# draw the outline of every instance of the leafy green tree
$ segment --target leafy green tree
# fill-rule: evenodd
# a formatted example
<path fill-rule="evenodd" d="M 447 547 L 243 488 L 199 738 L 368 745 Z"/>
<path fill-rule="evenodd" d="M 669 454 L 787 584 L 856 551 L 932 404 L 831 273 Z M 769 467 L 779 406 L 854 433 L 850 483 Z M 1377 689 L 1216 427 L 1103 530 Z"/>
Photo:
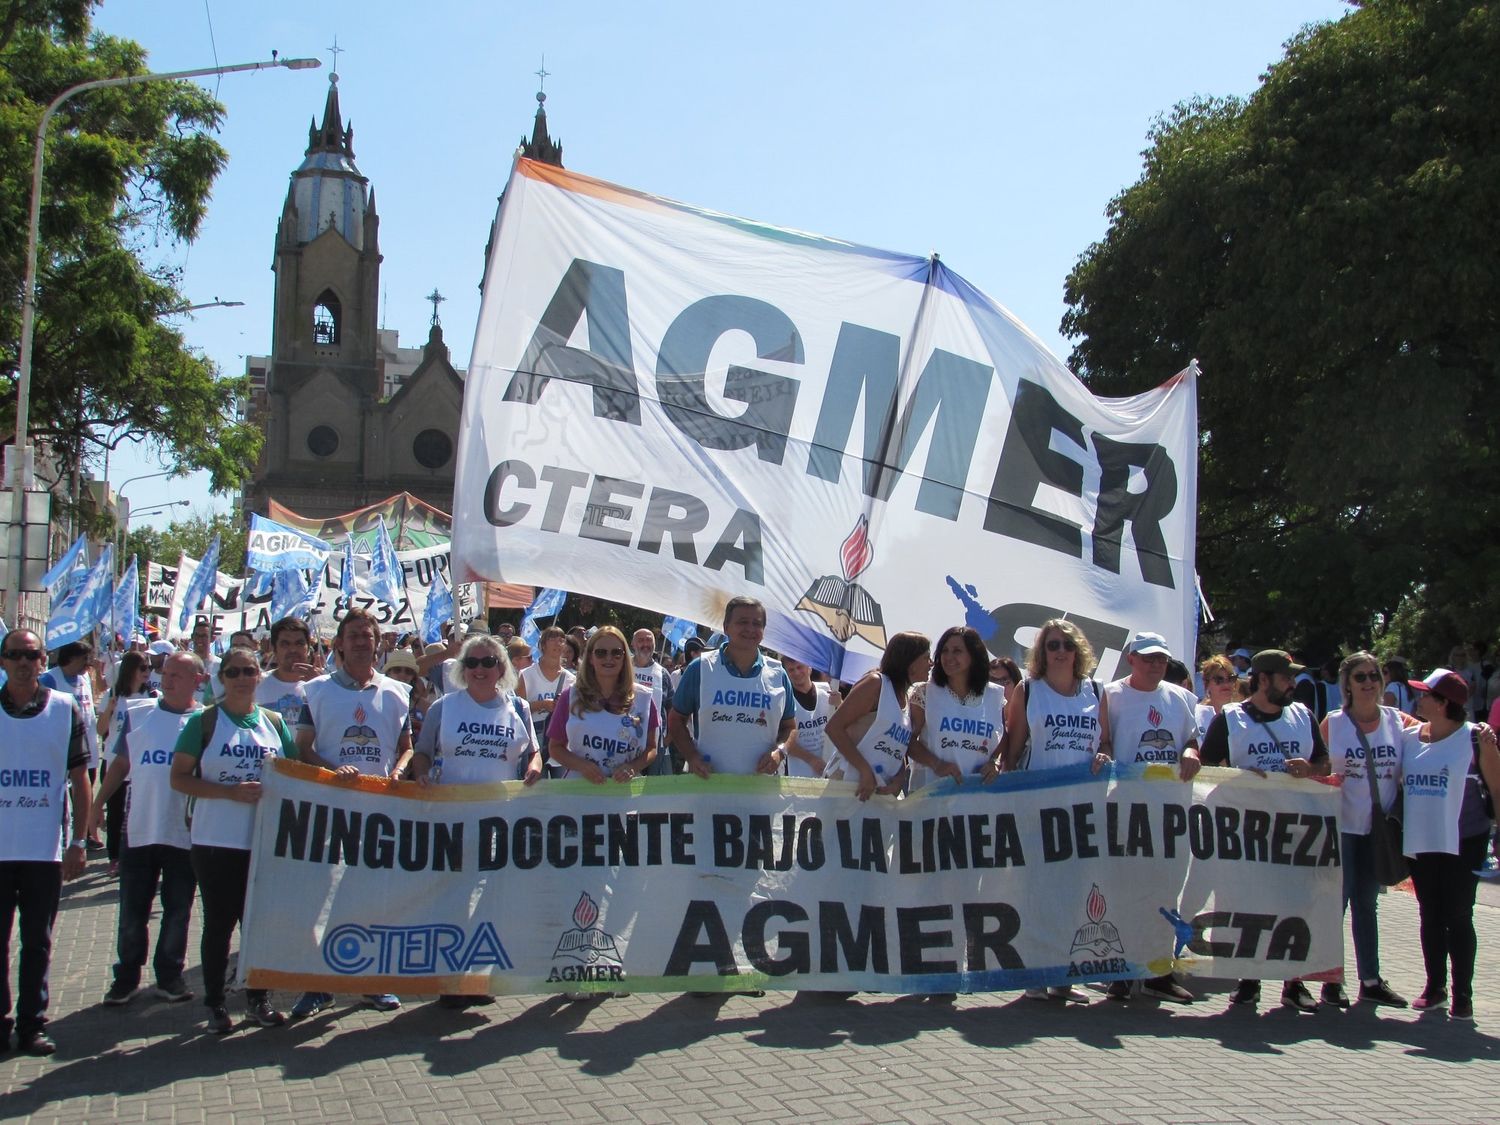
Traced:
<path fill-rule="evenodd" d="M 1083 254 L 1067 281 L 1063 330 L 1076 344 L 1069 363 L 1094 390 L 1105 395 L 1138 392 L 1197 357 L 1201 362 L 1198 566 L 1210 601 L 1236 637 L 1301 645 L 1315 653 L 1373 639 L 1407 597 L 1445 618 L 1448 640 L 1412 659 L 1442 659 L 1453 640 L 1492 637 L 1500 612 L 1496 510 L 1500 301 L 1497 114 L 1500 98 L 1500 5 L 1454 0 L 1366 0 L 1340 20 L 1303 29 L 1248 99 L 1197 99 L 1177 106 L 1151 129 L 1141 178 L 1109 203 L 1107 234 Z M 1408 628 L 1410 636 L 1435 637 L 1439 629 Z"/>
<path fill-rule="evenodd" d="M 174 271 L 159 262 L 161 247 L 197 236 L 214 181 L 227 155 L 212 135 L 225 111 L 204 89 L 191 83 L 152 83 L 84 92 L 63 105 L 50 124 L 44 173 L 30 426 L 35 439 L 53 445 L 66 464 L 89 463 L 126 440 L 145 440 L 180 468 L 209 470 L 214 490 L 232 489 L 252 471 L 262 435 L 234 417 L 243 379 L 218 379 L 215 364 L 193 350 L 164 319 L 187 305 Z M 13 431 L 34 131 L 44 108 L 59 93 L 78 82 L 147 72 L 145 51 L 134 42 L 89 32 L 89 17 L 98 0 L 0 0 L 0 432 Z"/>
<path fill-rule="evenodd" d="M 136 554 L 144 575 L 145 564 L 151 561 L 174 567 L 182 553 L 194 559 L 201 559 L 216 534 L 221 538 L 219 570 L 230 575 L 243 574 L 248 530 L 236 515 L 224 513 L 197 512 L 188 519 L 170 523 L 165 529 L 145 527 L 132 530 L 129 534 L 125 550 L 125 559 Z"/>

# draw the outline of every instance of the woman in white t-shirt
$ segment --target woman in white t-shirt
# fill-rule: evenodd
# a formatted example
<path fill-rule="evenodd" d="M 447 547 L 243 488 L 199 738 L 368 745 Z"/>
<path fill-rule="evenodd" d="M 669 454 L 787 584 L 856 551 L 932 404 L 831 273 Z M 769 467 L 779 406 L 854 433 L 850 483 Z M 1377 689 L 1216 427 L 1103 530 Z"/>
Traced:
<path fill-rule="evenodd" d="M 538 743 L 542 748 L 544 771 L 548 776 L 560 776 L 562 769 L 551 765 L 547 743 L 547 729 L 559 696 L 573 683 L 575 676 L 564 664 L 563 656 L 567 646 L 567 635 L 557 626 L 550 626 L 539 633 L 538 644 L 540 659 L 520 672 L 516 690 L 519 697 L 528 702 L 534 722 Z"/>
<path fill-rule="evenodd" d="M 1441 668 L 1423 680 L 1408 683 L 1418 695 L 1417 710 L 1423 725 L 1403 732 L 1401 779 L 1403 795 L 1403 840 L 1420 914 L 1420 940 L 1426 973 L 1426 986 L 1411 1007 L 1426 1011 L 1448 1004 L 1449 961 L 1452 968 L 1451 1018 L 1473 1020 L 1472 984 L 1478 944 L 1472 917 L 1480 867 L 1493 825 L 1494 795 L 1500 792 L 1500 753 L 1494 731 L 1468 723 L 1468 684 L 1459 674 Z"/>
<path fill-rule="evenodd" d="M 988 652 L 976 629 L 958 626 L 948 628 L 939 638 L 929 682 L 915 686 L 910 701 L 912 734 L 909 754 L 913 765 L 912 790 L 940 777 L 950 777 L 957 783 L 982 777 L 987 767 L 992 777 L 1004 748 L 1004 714 L 1006 694 L 1003 688 L 991 681 Z"/>
<path fill-rule="evenodd" d="M 1006 707 L 1006 769 L 1043 769 L 1088 764 L 1096 773 L 1112 759 L 1102 750 L 1098 685 L 1089 678 L 1097 661 L 1087 638 L 1073 622 L 1059 618 L 1046 621 L 1038 631 L 1027 659 L 1027 679 L 1011 694 Z"/>
<path fill-rule="evenodd" d="M 914 684 L 925 682 L 932 667 L 931 644 L 925 634 L 901 631 L 890 638 L 877 669 L 868 673 L 857 682 L 825 728 L 826 744 L 838 753 L 831 756 L 826 777 L 856 781 L 858 800 L 866 800 L 875 793 L 896 797 L 903 790 L 907 777 L 906 760 L 911 734 L 908 698 Z"/>
<path fill-rule="evenodd" d="M 639 690 L 628 665 L 629 647 L 623 633 L 612 625 L 598 628 L 585 643 L 577 679 L 558 696 L 548 728 L 550 758 L 566 770 L 565 777 L 579 776 L 598 785 L 611 780 L 625 784 L 640 776 L 656 757 L 659 720 L 651 693 Z"/>

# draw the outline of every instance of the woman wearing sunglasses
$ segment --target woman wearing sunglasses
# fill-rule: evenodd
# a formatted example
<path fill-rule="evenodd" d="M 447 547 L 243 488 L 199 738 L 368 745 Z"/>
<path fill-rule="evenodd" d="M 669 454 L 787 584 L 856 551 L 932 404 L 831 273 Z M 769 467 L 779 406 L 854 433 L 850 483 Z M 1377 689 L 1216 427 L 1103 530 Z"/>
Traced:
<path fill-rule="evenodd" d="M 1027 679 L 1009 697 L 1006 710 L 1007 737 L 1004 769 L 1045 769 L 1089 763 L 1096 772 L 1111 759 L 1101 742 L 1098 683 L 1089 678 L 1097 660 L 1086 637 L 1072 621 L 1052 618 L 1041 626 L 1027 658 Z M 986 780 L 1002 768 L 998 754 L 985 769 Z"/>
<path fill-rule="evenodd" d="M 586 642 L 575 681 L 558 696 L 547 732 L 550 758 L 565 769 L 564 777 L 581 777 L 600 785 L 611 779 L 624 784 L 641 775 L 656 757 L 660 718 L 651 693 L 638 690 L 629 665 L 629 648 L 624 634 L 612 625 L 598 628 Z"/>
<path fill-rule="evenodd" d="M 1414 721 L 1394 707 L 1381 705 L 1385 682 L 1376 656 L 1363 650 L 1347 657 L 1338 668 L 1338 682 L 1344 706 L 1329 713 L 1322 721 L 1322 735 L 1329 752 L 1332 775 L 1341 778 L 1341 853 L 1344 909 L 1350 913 L 1361 1002 L 1405 1008 L 1408 1002 L 1393 991 L 1380 975 L 1378 915 L 1380 884 L 1376 877 L 1371 838 L 1373 803 L 1367 769 L 1373 768 L 1381 808 L 1389 813 L 1396 802 L 1402 731 Z M 1329 982 L 1322 986 L 1322 1002 L 1342 1008 L 1348 1007 L 1350 1001 L 1342 984 Z"/>
<path fill-rule="evenodd" d="M 1204 661 L 1200 667 L 1204 690 L 1204 695 L 1195 710 L 1200 745 L 1209 725 L 1227 704 L 1235 700 L 1238 676 L 1233 664 L 1227 656 L 1215 655 Z"/>
<path fill-rule="evenodd" d="M 233 929 L 242 922 L 248 879 L 256 805 L 261 796 L 262 767 L 266 757 L 298 757 L 295 742 L 280 715 L 257 706 L 254 701 L 261 674 L 258 656 L 251 648 L 232 648 L 224 655 L 215 675 L 224 692 L 221 700 L 188 719 L 176 744 L 171 769 L 171 787 L 195 800 L 190 827 L 191 859 L 201 895 L 203 922 L 200 950 L 209 1031 L 225 1035 L 234 1027 L 225 1007 L 225 980 Z M 263 1027 L 284 1025 L 287 1016 L 271 1006 L 266 990 L 246 989 L 246 1020 Z"/>
<path fill-rule="evenodd" d="M 1452 968 L 1452 996 L 1449 1014 L 1454 1019 L 1473 1020 L 1473 979 L 1478 943 L 1472 917 L 1480 867 L 1493 825 L 1495 794 L 1500 793 L 1500 752 L 1493 729 L 1476 726 L 1468 721 L 1469 688 L 1462 675 L 1440 668 L 1423 680 L 1408 683 L 1417 696 L 1416 711 L 1422 725 L 1403 731 L 1399 777 L 1403 795 L 1403 843 L 1419 908 L 1421 945 L 1426 973 L 1425 988 L 1411 1007 L 1425 1011 L 1448 1005 L 1449 962 Z"/>
<path fill-rule="evenodd" d="M 459 652 L 454 678 L 461 688 L 431 703 L 413 754 L 413 774 L 419 784 L 488 784 L 520 778 L 530 786 L 541 776 L 541 756 L 536 744 L 529 705 L 515 693 L 517 677 L 499 640 L 489 634 L 470 635 Z"/>

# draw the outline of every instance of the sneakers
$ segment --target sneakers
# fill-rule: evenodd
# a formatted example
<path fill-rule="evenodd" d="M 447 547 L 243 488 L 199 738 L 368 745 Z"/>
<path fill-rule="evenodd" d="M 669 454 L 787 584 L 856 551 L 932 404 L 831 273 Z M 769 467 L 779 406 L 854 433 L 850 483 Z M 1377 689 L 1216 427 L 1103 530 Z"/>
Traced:
<path fill-rule="evenodd" d="M 136 991 L 136 986 L 127 986 L 117 979 L 110 987 L 105 994 L 102 1002 L 104 1006 L 118 1007 L 126 1005 L 133 997 Z"/>
<path fill-rule="evenodd" d="M 193 1000 L 194 994 L 187 986 L 184 980 L 179 977 L 174 980 L 165 982 L 159 982 L 153 990 L 156 997 L 170 1003 L 178 1003 Z"/>
<path fill-rule="evenodd" d="M 1031 1000 L 1044 1001 L 1048 1000 L 1048 990 L 1044 987 L 1026 989 L 1024 993 L 1024 998 Z"/>
<path fill-rule="evenodd" d="M 1419 1011 L 1425 1011 L 1439 1009 L 1446 1005 L 1448 1001 L 1448 995 L 1445 989 L 1428 986 L 1422 993 L 1411 1005 L 1412 1009 Z"/>
<path fill-rule="evenodd" d="M 1323 1004 L 1343 1009 L 1349 1008 L 1350 1001 L 1343 984 L 1330 982 L 1322 985 L 1319 1001 Z"/>
<path fill-rule="evenodd" d="M 380 1012 L 390 1012 L 401 1009 L 401 1001 L 394 994 L 370 994 L 363 997 L 368 1005 Z M 328 997 L 330 1002 L 332 998 Z"/>
<path fill-rule="evenodd" d="M 1143 982 L 1141 988 L 1143 994 L 1160 1000 L 1181 1003 L 1192 1003 L 1195 999 L 1194 995 L 1180 985 L 1168 974 L 1161 977 L 1149 979 Z"/>
<path fill-rule="evenodd" d="M 307 992 L 295 1002 L 290 1012 L 292 1020 L 299 1020 L 307 1018 L 331 1006 L 333 999 L 332 994 L 313 992 Z"/>
<path fill-rule="evenodd" d="M 1373 984 L 1361 984 L 1358 994 L 1359 1002 L 1403 1008 L 1408 1007 L 1408 1001 L 1393 991 L 1383 979 L 1379 979 Z"/>
<path fill-rule="evenodd" d="M 247 1001 L 246 1010 L 246 1016 L 248 1021 L 260 1027 L 275 1027 L 283 1025 L 288 1021 L 286 1015 L 272 1007 L 268 1000 L 263 999 L 256 1001 Z"/>
<path fill-rule="evenodd" d="M 1047 994 L 1049 999 L 1062 1001 L 1068 1003 L 1087 1004 L 1090 1000 L 1088 993 L 1075 986 L 1052 986 L 1047 988 Z"/>
<path fill-rule="evenodd" d="M 1456 997 L 1452 1000 L 1449 1011 L 1450 1018 L 1461 1020 L 1472 1021 L 1474 1018 L 1472 1000 L 1465 998 Z"/>
<path fill-rule="evenodd" d="M 1255 1004 L 1259 1002 L 1261 994 L 1260 982 L 1256 980 L 1241 980 L 1230 997 L 1230 1004 Z"/>
<path fill-rule="evenodd" d="M 1303 1013 L 1315 1013 L 1318 1005 L 1307 988 L 1301 981 L 1287 981 L 1283 987 L 1281 998 L 1282 1006 L 1292 1008 Z"/>
<path fill-rule="evenodd" d="M 207 1031 L 217 1035 L 227 1034 L 233 1030 L 233 1022 L 226 1009 L 222 1006 L 209 1007 L 209 1012 L 207 1020 Z"/>
<path fill-rule="evenodd" d="M 1132 982 L 1124 980 L 1111 982 L 1106 991 L 1108 999 L 1119 1002 L 1125 1002 L 1131 999 L 1132 993 Z"/>

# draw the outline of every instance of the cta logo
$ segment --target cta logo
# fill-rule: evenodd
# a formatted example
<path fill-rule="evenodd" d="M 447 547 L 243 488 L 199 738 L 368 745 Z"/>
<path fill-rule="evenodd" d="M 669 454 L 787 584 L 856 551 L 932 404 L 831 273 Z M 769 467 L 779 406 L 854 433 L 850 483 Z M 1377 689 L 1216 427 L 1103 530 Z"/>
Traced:
<path fill-rule="evenodd" d="M 325 937 L 321 949 L 325 961 L 332 970 L 340 974 L 421 975 L 470 972 L 479 969 L 509 970 L 514 966 L 491 922 L 483 921 L 468 929 L 447 923 L 404 926 L 346 923 L 334 927 Z"/>
<path fill-rule="evenodd" d="M 561 966 L 553 965 L 548 977 L 548 982 L 605 981 L 619 981 L 624 979 L 621 955 L 614 935 L 603 930 L 597 925 L 600 912 L 598 905 L 586 892 L 582 892 L 572 914 L 574 926 L 563 930 L 553 956 L 553 961 L 573 962 Z"/>

